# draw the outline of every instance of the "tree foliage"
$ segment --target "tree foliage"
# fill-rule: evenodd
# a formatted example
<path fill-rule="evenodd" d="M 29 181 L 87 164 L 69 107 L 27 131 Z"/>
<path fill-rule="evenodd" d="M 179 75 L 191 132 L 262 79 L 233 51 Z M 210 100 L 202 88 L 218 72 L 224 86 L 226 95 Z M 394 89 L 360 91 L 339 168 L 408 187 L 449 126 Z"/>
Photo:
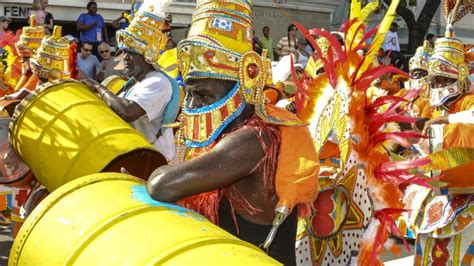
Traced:
<path fill-rule="evenodd" d="M 413 54 L 418 46 L 422 45 L 424 38 L 428 31 L 432 20 L 437 10 L 441 3 L 441 0 L 427 0 L 422 9 L 417 19 L 414 13 L 407 6 L 406 1 L 401 1 L 396 11 L 399 16 L 406 22 L 408 28 L 409 36 L 409 40 L 408 45 L 407 52 Z M 392 0 L 384 0 L 385 4 L 390 4 Z"/>

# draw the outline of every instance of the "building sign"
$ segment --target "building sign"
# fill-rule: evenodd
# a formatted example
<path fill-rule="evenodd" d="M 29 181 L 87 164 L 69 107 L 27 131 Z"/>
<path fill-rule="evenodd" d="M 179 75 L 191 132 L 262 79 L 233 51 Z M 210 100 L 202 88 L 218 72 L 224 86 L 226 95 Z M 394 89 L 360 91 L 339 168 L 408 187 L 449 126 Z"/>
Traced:
<path fill-rule="evenodd" d="M 3 6 L 3 12 L 4 16 L 5 16 L 13 18 L 27 18 L 29 14 L 32 9 L 32 7 L 28 6 Z"/>
<path fill-rule="evenodd" d="M 282 19 L 283 17 L 280 12 L 276 11 L 274 11 L 269 8 L 270 11 L 254 11 L 253 14 L 254 18 L 259 19 L 263 18 L 264 19 Z"/>

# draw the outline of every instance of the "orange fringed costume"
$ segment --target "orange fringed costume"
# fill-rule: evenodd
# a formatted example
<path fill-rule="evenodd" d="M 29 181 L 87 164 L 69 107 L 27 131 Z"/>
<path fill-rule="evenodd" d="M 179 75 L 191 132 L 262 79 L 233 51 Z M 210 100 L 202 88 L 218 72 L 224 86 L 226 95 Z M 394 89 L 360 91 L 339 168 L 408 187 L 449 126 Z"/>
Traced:
<path fill-rule="evenodd" d="M 188 147 L 206 149 L 219 138 L 222 131 L 232 120 L 240 114 L 247 104 L 254 106 L 256 116 L 264 122 L 262 128 L 277 127 L 282 140 L 279 144 L 278 161 L 283 161 L 276 166 L 275 188 L 279 201 L 277 205 L 277 213 L 282 207 L 290 211 L 297 205 L 303 205 L 308 206 L 317 194 L 317 184 L 318 162 L 316 153 L 313 149 L 309 132 L 305 127 L 305 123 L 285 111 L 270 105 L 265 105 L 265 98 L 263 89 L 268 80 L 270 68 L 268 62 L 252 50 L 252 41 L 241 32 L 252 32 L 251 1 L 213 1 L 203 0 L 197 2 L 196 10 L 188 37 L 179 44 L 177 50 L 181 73 L 185 82 L 194 79 L 208 78 L 233 81 L 237 84 L 227 95 L 214 104 L 193 110 L 189 110 L 185 107 L 183 111 L 183 134 Z M 231 25 L 230 30 L 218 27 L 211 22 L 217 17 L 224 19 L 229 16 L 233 19 L 228 21 Z M 288 156 L 302 158 L 296 162 L 291 161 Z M 304 144 L 294 145 L 294 141 L 300 141 Z"/>
<path fill-rule="evenodd" d="M 317 194 L 319 165 L 317 153 L 314 149 L 311 136 L 306 126 L 278 126 L 267 123 L 257 116 L 254 116 L 253 121 L 257 120 L 258 122 L 243 123 L 242 127 L 252 127 L 266 132 L 271 128 L 276 129 L 268 137 L 274 136 L 272 143 L 272 148 L 268 146 L 263 165 L 268 164 L 268 168 L 264 170 L 263 182 L 268 186 L 270 199 L 276 195 L 279 199 L 279 205 L 292 206 L 299 206 L 299 212 L 301 216 L 308 216 L 310 209 L 309 204 L 315 199 Z M 218 223 L 218 207 L 222 195 L 226 196 L 231 205 L 250 214 L 254 211 L 258 209 L 258 206 L 248 206 L 239 194 L 228 192 L 233 189 L 232 185 L 224 190 L 216 190 L 187 198 L 180 201 L 180 205 L 194 210 L 203 214 L 213 222 Z M 297 120 L 295 115 L 285 110 L 268 104 L 266 107 L 267 114 L 285 120 Z M 209 152 L 221 138 L 219 138 L 213 143 L 203 148 L 194 148 L 189 150 L 185 160 L 189 160 Z M 262 142 L 262 147 L 266 146 Z"/>
<path fill-rule="evenodd" d="M 444 136 L 443 147 L 444 150 L 451 148 L 461 148 L 474 149 L 474 126 L 467 124 L 457 124 L 449 124 L 444 127 L 443 136 Z M 474 173 L 474 161 L 451 169 L 443 171 L 441 181 L 447 182 L 449 188 L 474 188 L 474 178 L 472 178 L 472 173 Z M 452 109 L 448 110 L 449 114 L 470 110 L 474 108 L 474 94 L 466 94 L 461 97 L 454 105 Z"/>

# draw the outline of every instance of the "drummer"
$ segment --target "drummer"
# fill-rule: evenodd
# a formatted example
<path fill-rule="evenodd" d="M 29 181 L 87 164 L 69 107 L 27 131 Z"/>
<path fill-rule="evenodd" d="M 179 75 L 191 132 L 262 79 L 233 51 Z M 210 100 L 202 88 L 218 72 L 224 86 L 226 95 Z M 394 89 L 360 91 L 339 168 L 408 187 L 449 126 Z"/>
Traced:
<path fill-rule="evenodd" d="M 69 44 L 67 39 L 61 37 L 62 26 L 54 26 L 53 35 L 45 37 L 42 41 L 35 55 L 29 61 L 33 75 L 39 79 L 39 85 L 46 82 L 69 77 L 68 61 L 69 63 Z M 11 181 L 8 183 L 20 183 L 29 183 L 18 188 L 14 186 L 12 196 L 12 235 L 15 237 L 24 220 L 32 210 L 32 208 L 38 204 L 40 199 L 46 194 L 46 190 L 39 183 L 35 181 L 28 169 L 16 156 L 14 152 L 10 149 L 5 155 L 3 163 L 10 171 L 15 170 L 15 175 L 22 177 L 16 182 Z M 30 94 L 28 90 L 22 90 L 23 94 L 16 94 L 16 99 L 21 99 Z M 25 181 L 33 179 L 29 182 Z"/>
<path fill-rule="evenodd" d="M 158 8 L 149 9 L 149 6 L 142 5 L 129 26 L 125 29 L 117 32 L 118 47 L 122 50 L 125 70 L 131 79 L 125 84 L 120 93 L 116 95 L 104 86 L 93 80 L 84 77 L 80 79 L 103 100 L 114 112 L 140 132 L 170 161 L 175 157 L 176 153 L 174 141 L 173 130 L 162 125 L 175 122 L 179 107 L 180 94 L 178 85 L 175 80 L 166 75 L 155 62 L 159 60 L 161 39 L 166 37 L 162 32 L 165 21 Z"/>

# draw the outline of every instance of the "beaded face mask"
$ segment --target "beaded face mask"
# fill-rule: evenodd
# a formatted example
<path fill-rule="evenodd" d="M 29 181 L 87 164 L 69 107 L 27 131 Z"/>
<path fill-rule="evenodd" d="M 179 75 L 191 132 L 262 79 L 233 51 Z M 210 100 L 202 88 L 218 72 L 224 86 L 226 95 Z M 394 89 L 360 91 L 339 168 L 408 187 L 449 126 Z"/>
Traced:
<path fill-rule="evenodd" d="M 450 36 L 447 37 L 436 39 L 434 51 L 428 63 L 429 67 L 429 74 L 431 78 L 438 77 L 445 77 L 457 80 L 458 81 L 449 85 L 430 89 L 430 104 L 435 107 L 441 106 L 446 103 L 446 101 L 458 98 L 467 90 L 469 82 L 468 77 L 468 73 L 469 73 L 467 65 L 464 61 L 464 45 L 461 41 Z M 452 31 L 447 32 L 454 35 Z"/>
<path fill-rule="evenodd" d="M 429 46 L 429 42 L 425 41 L 423 45 L 417 48 L 415 55 L 411 58 L 409 64 L 410 76 L 409 85 L 410 83 L 409 89 L 414 90 L 419 90 L 420 94 L 423 98 L 427 97 L 429 88 L 429 84 L 430 84 L 428 75 L 429 67 L 428 63 L 431 55 L 433 51 Z"/>
<path fill-rule="evenodd" d="M 233 120 L 240 115 L 245 107 L 245 103 L 241 97 L 239 91 L 240 85 L 238 82 L 231 91 L 227 95 L 216 102 L 210 105 L 198 108 L 192 109 L 185 107 L 183 109 L 183 129 L 186 145 L 191 148 L 204 147 L 212 143 Z"/>
<path fill-rule="evenodd" d="M 458 85 L 458 81 L 454 83 L 443 87 L 434 88 L 430 88 L 430 105 L 434 107 L 438 107 L 444 104 L 449 100 L 454 99 L 460 96 L 461 92 Z"/>

